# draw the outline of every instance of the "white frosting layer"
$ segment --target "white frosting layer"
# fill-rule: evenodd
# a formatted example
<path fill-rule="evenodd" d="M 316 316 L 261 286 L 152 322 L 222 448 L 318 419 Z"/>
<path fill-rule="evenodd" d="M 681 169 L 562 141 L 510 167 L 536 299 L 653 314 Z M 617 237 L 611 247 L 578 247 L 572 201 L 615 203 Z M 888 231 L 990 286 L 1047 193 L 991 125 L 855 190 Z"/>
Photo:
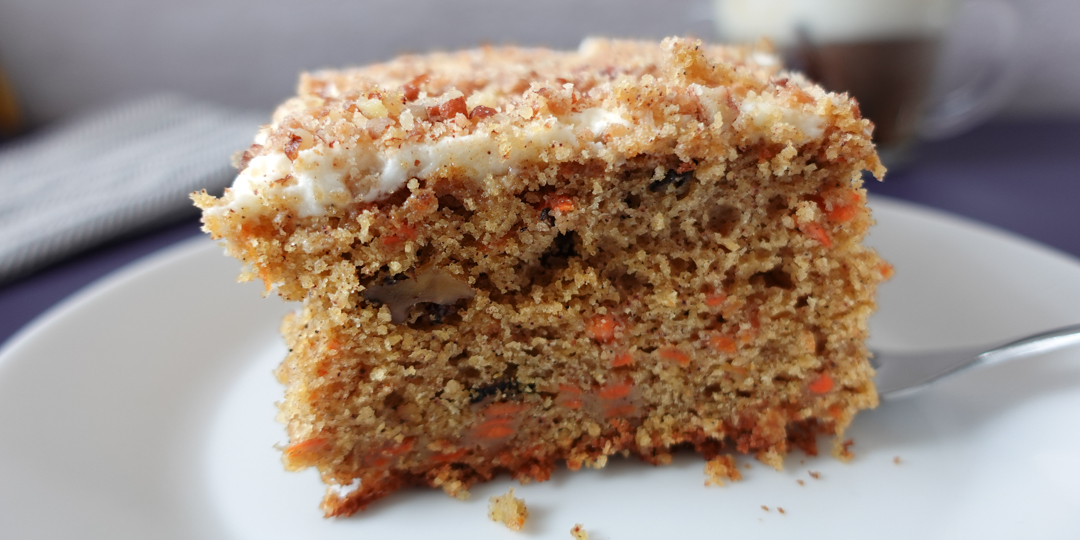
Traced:
<path fill-rule="evenodd" d="M 789 108 L 781 106 L 768 96 L 762 95 L 758 96 L 749 96 L 743 100 L 739 108 L 741 116 L 745 116 L 752 126 L 764 133 L 769 133 L 774 125 L 778 123 L 785 123 L 793 126 L 805 136 L 804 142 L 809 139 L 816 139 L 822 137 L 825 121 L 822 116 L 807 108 Z"/>
<path fill-rule="evenodd" d="M 518 129 L 506 134 L 510 140 L 505 145 L 487 133 L 479 132 L 464 136 L 443 139 L 433 144 L 406 145 L 387 159 L 383 165 L 379 189 L 368 194 L 363 200 L 375 200 L 398 189 L 413 177 L 423 178 L 431 175 L 441 168 L 452 166 L 461 168 L 468 175 L 477 179 L 505 174 L 520 164 L 537 159 L 543 150 L 557 146 L 577 148 L 579 144 L 577 133 L 581 128 L 586 128 L 597 137 L 613 124 L 628 125 L 627 120 L 615 112 L 597 108 L 573 114 L 561 121 L 551 118 L 547 122 L 524 129 Z"/>
<path fill-rule="evenodd" d="M 337 496 L 343 498 L 360 488 L 361 481 L 358 477 L 348 484 L 344 485 L 336 484 L 328 484 L 328 492 L 335 494 Z"/>
<path fill-rule="evenodd" d="M 343 206 L 354 200 L 369 202 L 376 201 L 400 189 L 412 178 L 425 178 L 446 167 L 457 167 L 465 174 L 475 178 L 503 175 L 524 163 L 538 159 L 543 150 L 561 146 L 576 152 L 587 146 L 599 147 L 601 143 L 588 139 L 579 139 L 579 133 L 584 127 L 596 138 L 614 124 L 629 125 L 627 119 L 615 111 L 596 108 L 572 114 L 560 120 L 553 118 L 521 128 L 513 128 L 497 137 L 488 132 L 480 131 L 464 136 L 444 138 L 430 143 L 410 143 L 382 154 L 369 147 L 359 153 L 342 147 L 332 148 L 321 145 L 299 152 L 295 160 L 290 160 L 283 152 L 254 157 L 236 179 L 229 191 L 231 199 L 228 204 L 212 211 L 257 214 L 268 208 L 268 197 L 283 197 L 299 217 L 326 215 L 332 208 Z M 354 174 L 365 175 L 376 180 L 362 193 L 350 193 L 345 181 Z M 356 159 L 355 169 L 348 165 L 350 154 Z"/>

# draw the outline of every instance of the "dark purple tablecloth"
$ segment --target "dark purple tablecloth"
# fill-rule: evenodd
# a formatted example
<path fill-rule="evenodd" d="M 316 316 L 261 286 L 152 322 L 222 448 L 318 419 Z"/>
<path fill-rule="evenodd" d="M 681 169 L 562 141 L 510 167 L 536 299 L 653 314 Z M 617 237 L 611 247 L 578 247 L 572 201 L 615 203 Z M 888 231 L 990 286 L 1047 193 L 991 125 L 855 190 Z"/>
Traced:
<path fill-rule="evenodd" d="M 884 183 L 871 182 L 868 188 L 872 192 L 919 203 L 968 217 L 1012 231 L 1080 258 L 1080 171 L 1080 121 L 1058 122 L 1014 122 L 989 125 L 955 139 L 925 144 L 917 151 L 914 161 L 905 168 L 891 171 Z M 112 271 L 143 256 L 199 233 L 197 218 L 193 217 L 180 223 L 156 230 L 143 232 L 77 256 L 19 281 L 0 287 L 0 343 L 4 342 L 34 318 L 66 297 Z"/>

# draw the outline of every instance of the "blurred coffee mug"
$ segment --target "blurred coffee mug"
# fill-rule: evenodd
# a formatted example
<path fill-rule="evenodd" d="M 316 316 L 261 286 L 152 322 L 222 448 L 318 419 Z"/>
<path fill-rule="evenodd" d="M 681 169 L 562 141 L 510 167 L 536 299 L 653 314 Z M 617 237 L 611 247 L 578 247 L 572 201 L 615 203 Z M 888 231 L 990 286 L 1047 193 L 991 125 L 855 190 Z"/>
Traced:
<path fill-rule="evenodd" d="M 791 67 L 805 72 L 808 76 L 831 91 L 848 92 L 858 100 L 862 114 L 875 124 L 874 138 L 886 166 L 902 164 L 917 137 L 938 138 L 959 134 L 988 118 L 1001 107 L 1016 86 L 1020 64 L 1018 18 L 1014 4 L 1002 0 L 714 0 L 714 14 L 721 39 L 732 42 L 753 42 L 763 37 L 771 40 Z M 948 33 L 966 20 L 978 22 L 982 36 L 992 36 L 991 53 L 980 51 L 977 69 L 964 69 L 965 80 L 957 81 L 942 68 L 941 61 Z"/>

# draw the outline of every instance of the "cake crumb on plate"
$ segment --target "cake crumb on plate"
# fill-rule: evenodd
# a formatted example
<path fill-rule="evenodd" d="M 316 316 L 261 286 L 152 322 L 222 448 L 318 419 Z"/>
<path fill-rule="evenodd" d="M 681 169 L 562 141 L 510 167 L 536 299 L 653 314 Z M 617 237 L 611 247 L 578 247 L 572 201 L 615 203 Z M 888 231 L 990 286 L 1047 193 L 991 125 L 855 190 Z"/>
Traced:
<path fill-rule="evenodd" d="M 588 540 L 589 536 L 587 531 L 584 530 L 583 525 L 579 524 L 575 524 L 570 532 L 572 536 L 575 540 Z"/>
<path fill-rule="evenodd" d="M 523 499 L 514 498 L 514 488 L 511 488 L 506 494 L 502 495 L 494 496 L 489 499 L 488 515 L 491 520 L 502 523 L 511 530 L 519 531 L 524 527 L 528 514 L 528 510 Z"/>
<path fill-rule="evenodd" d="M 742 479 L 742 475 L 732 455 L 723 455 L 707 461 L 704 469 L 706 476 L 705 485 L 712 485 L 721 486 L 725 485 L 725 480 L 732 481 L 738 481 Z"/>

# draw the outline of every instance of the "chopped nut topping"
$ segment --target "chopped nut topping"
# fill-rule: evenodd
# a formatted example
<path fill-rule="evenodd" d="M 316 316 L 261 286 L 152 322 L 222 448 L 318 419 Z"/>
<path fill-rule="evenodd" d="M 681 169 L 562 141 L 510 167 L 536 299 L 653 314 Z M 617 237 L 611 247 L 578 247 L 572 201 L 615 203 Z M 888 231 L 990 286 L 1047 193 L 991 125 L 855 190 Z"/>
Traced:
<path fill-rule="evenodd" d="M 233 165 L 238 170 L 242 170 L 246 168 L 249 163 L 255 156 L 259 155 L 263 147 L 258 144 L 252 144 L 250 147 L 242 152 L 238 153 L 233 156 Z"/>
<path fill-rule="evenodd" d="M 446 101 L 436 106 L 432 106 L 428 110 L 429 119 L 434 122 L 439 121 L 444 121 L 453 120 L 458 113 L 467 115 L 468 113 L 465 97 L 458 97 Z"/>
<path fill-rule="evenodd" d="M 283 151 L 290 160 L 295 160 L 298 156 L 298 152 L 303 140 L 299 135 L 293 135 L 289 141 L 283 146 Z"/>
<path fill-rule="evenodd" d="M 372 118 L 367 122 L 366 129 L 368 133 L 373 139 L 377 139 L 385 133 L 389 127 L 393 125 L 394 120 L 389 118 L 384 117 L 382 118 Z"/>
<path fill-rule="evenodd" d="M 427 74 L 423 74 L 414 78 L 408 83 L 404 84 L 402 88 L 404 97 L 406 101 L 411 101 L 416 100 L 419 96 L 421 85 L 426 82 L 429 78 Z"/>
<path fill-rule="evenodd" d="M 471 119 L 480 119 L 489 117 L 497 113 L 496 109 L 486 106 L 480 105 L 475 107 L 469 112 L 468 117 Z"/>
<path fill-rule="evenodd" d="M 391 313 L 393 324 L 400 324 L 406 320 L 412 307 L 417 304 L 428 302 L 444 305 L 450 305 L 462 299 L 471 299 L 476 292 L 467 284 L 450 274 L 438 269 L 429 269 L 418 272 L 415 278 L 412 278 L 370 287 L 361 294 L 368 301 L 378 302 L 387 305 Z"/>

